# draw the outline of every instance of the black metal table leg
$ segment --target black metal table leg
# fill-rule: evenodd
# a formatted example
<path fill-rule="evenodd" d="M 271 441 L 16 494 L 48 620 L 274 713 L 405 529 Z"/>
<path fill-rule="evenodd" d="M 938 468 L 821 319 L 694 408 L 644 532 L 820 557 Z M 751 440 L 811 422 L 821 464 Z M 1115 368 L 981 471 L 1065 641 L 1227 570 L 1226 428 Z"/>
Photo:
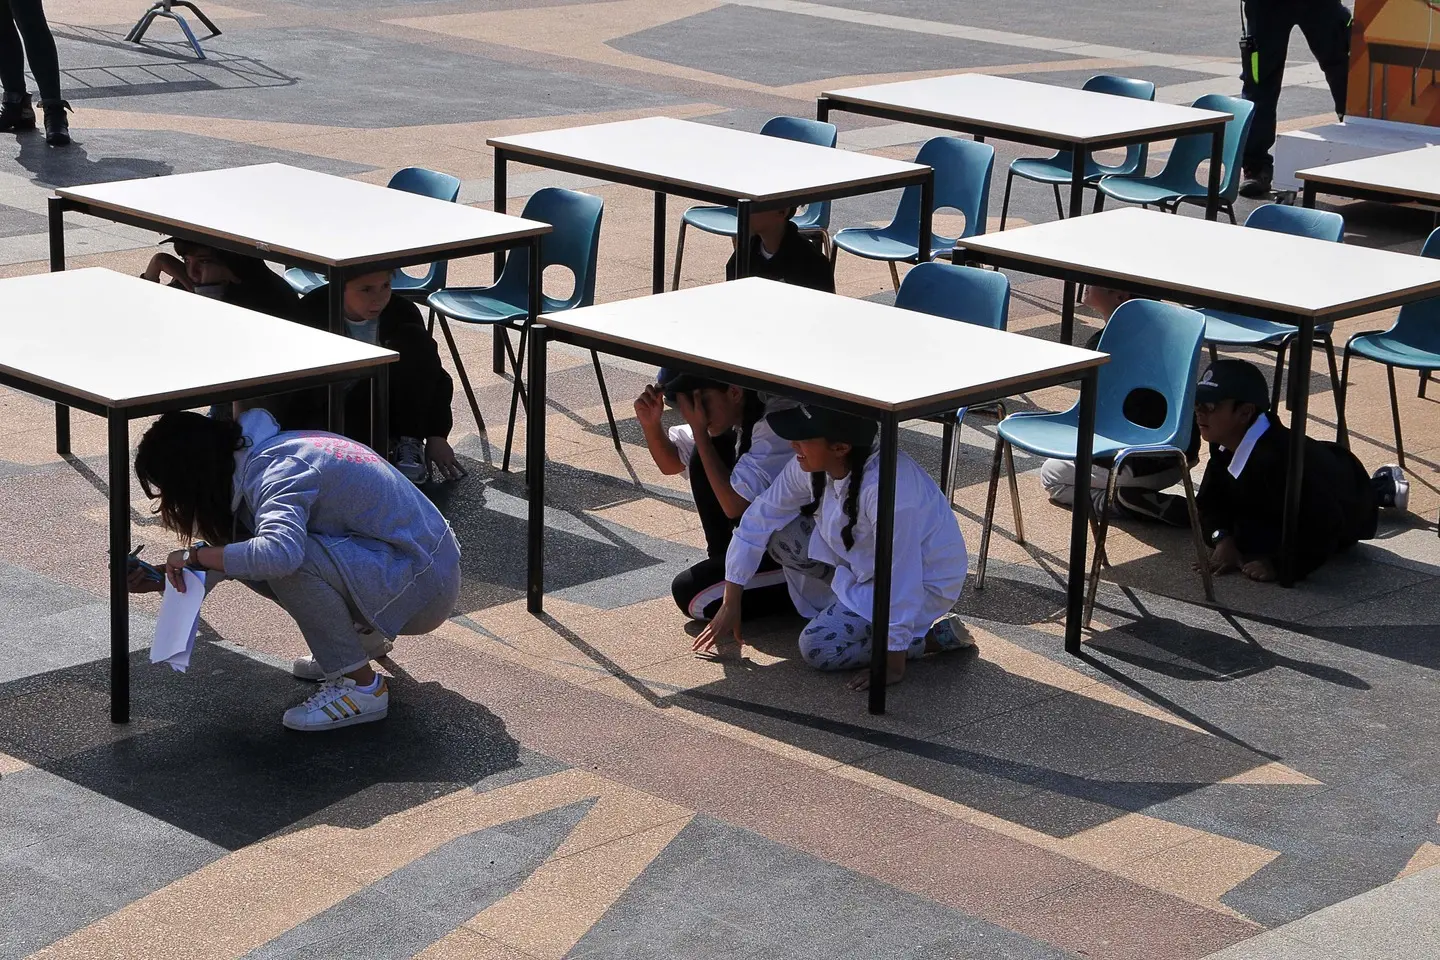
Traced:
<path fill-rule="evenodd" d="M 1299 332 L 1293 343 L 1290 373 L 1289 406 L 1291 413 L 1291 429 L 1279 565 L 1279 581 L 1282 586 L 1293 586 L 1297 579 L 1295 551 L 1298 539 L 1304 459 L 1314 333 L 1314 319 L 1302 316 L 1298 321 Z"/>
<path fill-rule="evenodd" d="M 654 212 L 652 270 L 652 293 L 656 294 L 663 293 L 665 289 L 665 276 L 666 240 L 667 227 L 666 222 L 666 194 L 657 190 L 654 194 Z"/>
<path fill-rule="evenodd" d="M 1071 535 L 1066 608 L 1065 649 L 1067 653 L 1079 655 L 1081 648 L 1081 632 L 1083 623 L 1087 573 L 1086 561 L 1089 533 L 1088 526 L 1089 496 L 1075 496 L 1072 511 Z M 1081 379 L 1075 467 L 1075 474 L 1081 490 L 1085 489 L 1092 471 L 1092 453 L 1098 376 L 1093 368 Z"/>
<path fill-rule="evenodd" d="M 504 151 L 497 147 L 495 153 L 493 210 L 498 213 L 506 213 L 507 196 L 507 157 Z M 505 373 L 505 344 L 508 339 L 508 333 L 502 324 L 496 324 L 492 326 L 493 335 L 492 348 L 492 367 L 495 374 L 502 377 Z M 502 250 L 495 253 L 494 258 L 493 281 L 498 282 L 503 271 L 506 260 L 506 253 Z"/>
<path fill-rule="evenodd" d="M 1071 147 L 1071 189 L 1069 217 L 1074 218 L 1082 215 L 1085 162 L 1086 153 L 1077 147 Z M 1077 296 L 1077 285 L 1074 281 L 1066 280 L 1063 286 L 1061 319 L 1060 342 L 1068 345 L 1073 343 L 1074 335 L 1074 319 Z"/>
<path fill-rule="evenodd" d="M 110 675 L 111 717 L 113 723 L 127 723 L 130 717 L 127 561 L 130 545 L 129 419 L 124 411 L 112 410 L 108 413 L 109 525 L 109 590 L 111 653 Z"/>
<path fill-rule="evenodd" d="M 50 272 L 59 272 L 65 270 L 65 250 L 63 216 L 65 201 L 58 197 L 51 197 L 48 204 Z M 70 418 L 70 408 L 66 405 L 58 403 L 55 406 L 55 420 L 56 450 L 59 455 L 66 456 L 71 453 Z"/>
<path fill-rule="evenodd" d="M 898 451 L 898 419 L 888 414 L 880 423 L 878 511 L 876 526 L 874 584 L 872 615 L 872 653 L 870 669 L 869 710 L 870 714 L 883 714 L 885 710 L 893 552 L 897 457 Z M 858 482 L 860 478 L 852 476 L 851 483 Z"/>
<path fill-rule="evenodd" d="M 735 278 L 740 279 L 750 275 L 751 263 L 751 201 L 742 199 L 737 202 L 737 227 L 735 256 L 736 260 Z M 664 283 L 661 277 L 660 282 Z"/>
<path fill-rule="evenodd" d="M 544 574 L 545 439 L 546 355 L 548 331 L 544 324 L 532 325 L 529 338 L 529 394 L 532 412 L 527 421 L 526 451 L 528 511 L 527 534 L 527 611 L 537 615 L 543 612 Z"/>
<path fill-rule="evenodd" d="M 1306 208 L 1314 208 L 1317 194 L 1316 185 L 1310 181 L 1305 181 L 1302 192 L 1302 205 Z"/>
<path fill-rule="evenodd" d="M 1224 152 L 1225 124 L 1221 124 L 1212 134 L 1212 145 L 1208 177 L 1208 188 L 1206 208 L 1206 219 L 1213 221 L 1218 219 L 1220 200 L 1220 187 Z"/>

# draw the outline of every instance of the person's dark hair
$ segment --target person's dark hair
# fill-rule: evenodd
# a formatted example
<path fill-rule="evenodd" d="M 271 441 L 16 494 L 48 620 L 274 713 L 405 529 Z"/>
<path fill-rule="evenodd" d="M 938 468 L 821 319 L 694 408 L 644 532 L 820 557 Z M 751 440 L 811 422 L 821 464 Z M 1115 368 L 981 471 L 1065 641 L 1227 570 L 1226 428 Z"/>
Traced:
<path fill-rule="evenodd" d="M 826 488 L 827 476 L 824 471 L 817 471 L 811 474 L 812 482 L 812 501 L 801 509 L 801 515 L 807 517 L 813 516 L 819 508 Z"/>
<path fill-rule="evenodd" d="M 234 521 L 231 506 L 235 453 L 246 444 L 239 422 L 213 419 L 194 412 L 166 413 L 147 430 L 140 442 L 135 461 L 136 474 L 146 496 L 159 501 L 154 511 L 166 529 L 186 539 L 202 539 L 211 544 L 225 544 L 231 539 Z"/>
<path fill-rule="evenodd" d="M 261 273 L 270 273 L 263 260 L 253 257 L 176 238 L 173 243 L 176 254 L 182 258 L 198 254 L 202 251 L 208 251 L 212 258 L 222 263 L 231 270 L 242 284 L 265 280 Z"/>
<path fill-rule="evenodd" d="M 748 453 L 751 447 L 754 426 L 765 417 L 765 404 L 754 390 L 744 390 L 741 427 L 736 452 L 737 459 Z"/>
<path fill-rule="evenodd" d="M 844 510 L 848 521 L 840 534 L 846 549 L 852 549 L 854 545 L 853 530 L 858 518 L 858 507 L 864 468 L 872 452 L 869 446 L 852 446 L 847 457 L 849 468 L 849 482 L 844 503 Z"/>

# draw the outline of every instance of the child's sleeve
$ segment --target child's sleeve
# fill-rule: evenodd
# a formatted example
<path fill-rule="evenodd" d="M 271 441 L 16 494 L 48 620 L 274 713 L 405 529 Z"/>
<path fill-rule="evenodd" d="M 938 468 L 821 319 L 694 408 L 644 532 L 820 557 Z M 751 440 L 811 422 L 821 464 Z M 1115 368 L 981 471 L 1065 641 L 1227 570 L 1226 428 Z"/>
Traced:
<path fill-rule="evenodd" d="M 794 451 L 789 442 L 781 439 L 772 431 L 757 425 L 753 432 L 750 449 L 738 459 L 731 473 L 731 487 L 737 495 L 748 501 L 754 502 L 794 458 Z"/>
<path fill-rule="evenodd" d="M 695 442 L 692 428 L 687 424 L 680 424 L 669 428 L 667 435 L 669 439 L 676 449 L 677 455 L 684 468 L 685 473 L 688 477 L 689 468 L 695 449 Z"/>
<path fill-rule="evenodd" d="M 776 479 L 745 511 L 732 537 L 726 558 L 726 580 L 733 583 L 745 584 L 754 576 L 768 548 L 770 536 L 794 519 L 813 500 L 813 489 L 810 477 L 793 458 Z"/>

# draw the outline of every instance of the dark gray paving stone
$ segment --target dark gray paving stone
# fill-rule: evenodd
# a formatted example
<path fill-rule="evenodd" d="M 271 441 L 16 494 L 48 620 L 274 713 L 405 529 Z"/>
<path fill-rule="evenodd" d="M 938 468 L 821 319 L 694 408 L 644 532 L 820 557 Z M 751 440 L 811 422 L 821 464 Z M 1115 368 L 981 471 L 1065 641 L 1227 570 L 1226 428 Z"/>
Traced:
<path fill-rule="evenodd" d="M 1068 55 L 1042 51 L 1022 51 L 1015 48 L 747 7 L 723 6 L 614 40 L 610 45 L 625 52 L 762 84 L 781 86 L 835 76 L 839 72 L 852 75 L 892 73 L 901 62 L 911 71 L 1071 59 Z"/>
<path fill-rule="evenodd" d="M 0 621 L 7 629 L 15 629 L 35 620 L 95 602 L 96 597 L 84 591 L 63 585 L 14 564 L 0 563 Z"/>
<path fill-rule="evenodd" d="M 46 233 L 48 229 L 48 220 L 45 216 L 26 210 L 6 205 L 0 205 L 0 238 Z"/>
<path fill-rule="evenodd" d="M 5 918 L 0 939 L 0 959 L 18 960 L 111 912 L 105 904 L 89 896 L 77 886 L 56 883 L 28 864 L 14 863 L 0 868 L 0 902 L 4 902 Z"/>
<path fill-rule="evenodd" d="M 759 956 L 794 958 L 953 957 L 1059 958 L 1063 952 L 956 911 L 921 899 L 705 816 L 698 816 L 660 854 L 569 955 L 576 958 L 647 957 L 725 958 Z"/>
<path fill-rule="evenodd" d="M 207 61 L 198 64 L 188 52 L 123 44 L 119 31 L 63 30 L 58 40 L 67 96 L 134 110 L 368 128 L 574 114 L 681 102 L 672 96 L 451 51 L 438 46 L 404 43 L 390 38 L 315 26 L 259 28 L 239 24 L 206 45 Z"/>

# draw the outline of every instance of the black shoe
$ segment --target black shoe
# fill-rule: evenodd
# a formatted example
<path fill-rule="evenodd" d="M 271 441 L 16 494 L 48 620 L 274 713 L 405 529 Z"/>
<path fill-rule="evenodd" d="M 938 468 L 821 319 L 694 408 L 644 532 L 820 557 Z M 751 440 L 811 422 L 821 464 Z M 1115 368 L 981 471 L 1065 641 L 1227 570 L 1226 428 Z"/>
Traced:
<path fill-rule="evenodd" d="M 0 131 L 26 131 L 36 129 L 36 117 L 29 92 L 20 95 L 5 94 L 0 104 Z"/>
<path fill-rule="evenodd" d="M 46 143 L 52 146 L 65 146 L 71 143 L 68 121 L 64 113 L 71 109 L 67 101 L 61 100 L 42 101 Z"/>
<path fill-rule="evenodd" d="M 1273 170 L 1267 169 L 1260 171 L 1243 171 L 1243 179 L 1238 191 L 1240 196 L 1250 199 L 1268 198 L 1272 190 Z"/>
<path fill-rule="evenodd" d="M 1184 528 L 1191 526 L 1186 498 L 1153 491 L 1136 489 L 1125 487 L 1117 487 L 1115 501 L 1125 512 L 1134 516 L 1158 521 L 1171 526 Z"/>

